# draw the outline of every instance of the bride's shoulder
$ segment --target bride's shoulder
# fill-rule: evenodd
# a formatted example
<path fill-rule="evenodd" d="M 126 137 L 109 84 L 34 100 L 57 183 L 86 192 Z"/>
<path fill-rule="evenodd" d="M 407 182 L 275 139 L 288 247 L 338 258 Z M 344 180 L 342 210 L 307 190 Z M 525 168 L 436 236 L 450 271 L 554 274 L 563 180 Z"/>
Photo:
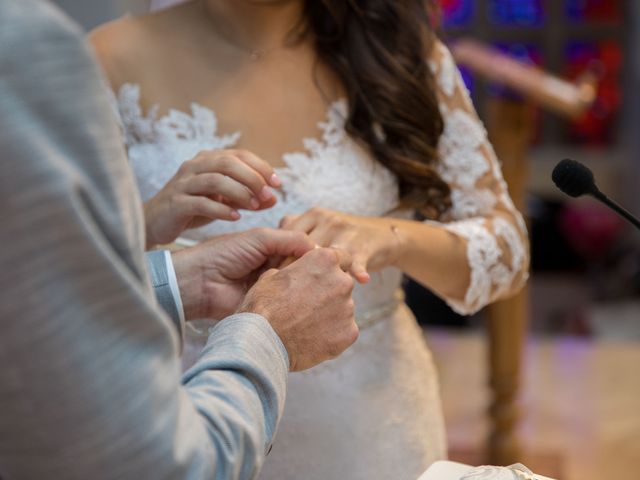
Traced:
<path fill-rule="evenodd" d="M 144 25 L 146 23 L 145 18 L 126 16 L 103 25 L 90 32 L 88 38 L 101 65 L 113 88 L 117 87 L 126 82 L 128 78 L 135 74 L 135 65 L 132 59 L 143 54 L 147 40 Z"/>
<path fill-rule="evenodd" d="M 170 27 L 171 18 L 168 13 L 160 12 L 136 16 L 128 15 L 107 23 L 90 32 L 88 38 L 113 88 L 119 88 L 122 84 L 131 82 L 138 83 L 143 80 L 144 71 L 148 68 L 152 68 L 153 59 L 157 56 L 157 52 L 162 51 L 162 43 L 167 37 L 166 32 Z M 140 59 L 144 59 L 145 69 L 141 67 Z"/>

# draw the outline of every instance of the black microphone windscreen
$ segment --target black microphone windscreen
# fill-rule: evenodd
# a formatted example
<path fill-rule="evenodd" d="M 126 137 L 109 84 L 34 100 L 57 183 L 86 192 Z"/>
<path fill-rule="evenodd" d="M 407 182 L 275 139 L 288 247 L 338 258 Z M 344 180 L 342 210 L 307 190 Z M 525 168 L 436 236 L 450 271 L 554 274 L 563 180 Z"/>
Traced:
<path fill-rule="evenodd" d="M 575 197 L 590 193 L 594 193 L 598 190 L 595 185 L 594 176 L 592 172 L 589 168 L 578 162 L 570 159 L 564 159 L 555 167 L 552 173 L 552 179 L 556 186 L 565 193 L 570 196 Z"/>

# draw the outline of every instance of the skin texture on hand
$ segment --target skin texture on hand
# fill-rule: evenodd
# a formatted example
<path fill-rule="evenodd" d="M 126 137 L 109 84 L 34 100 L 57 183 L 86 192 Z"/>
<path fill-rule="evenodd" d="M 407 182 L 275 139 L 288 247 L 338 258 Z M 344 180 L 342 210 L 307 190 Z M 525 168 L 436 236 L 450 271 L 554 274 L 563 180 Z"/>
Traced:
<path fill-rule="evenodd" d="M 351 272 L 360 283 L 367 283 L 370 274 L 388 267 L 396 267 L 441 297 L 462 301 L 470 283 L 470 271 L 468 262 L 466 240 L 437 225 L 397 218 L 356 216 L 319 208 L 313 208 L 301 215 L 284 217 L 280 228 L 307 233 L 314 242 L 320 246 L 332 246 L 344 249 L 352 255 L 354 260 Z M 457 273 L 451 276 L 452 271 Z"/>
<path fill-rule="evenodd" d="M 285 217 L 280 224 L 282 229 L 306 233 L 318 245 L 322 247 L 335 247 L 345 250 L 351 254 L 353 258 L 351 272 L 360 283 L 367 283 L 370 279 L 369 273 L 378 271 L 388 266 L 395 265 L 400 255 L 400 239 L 396 232 L 393 219 L 355 216 L 319 208 L 313 208 L 302 215 Z"/>
<path fill-rule="evenodd" d="M 256 313 L 261 315 L 267 319 L 281 339 L 288 351 L 291 371 L 299 371 L 307 369 L 339 355 L 357 340 L 359 332 L 354 317 L 354 304 L 352 298 L 354 279 L 348 272 L 352 265 L 352 258 L 346 251 L 330 248 L 317 248 L 281 270 L 272 269 L 263 274 L 247 295 L 239 311 Z"/>
<path fill-rule="evenodd" d="M 281 183 L 270 165 L 250 152 L 242 150 L 202 151 L 192 159 L 183 163 L 177 172 L 161 190 L 144 205 L 147 242 L 147 248 L 172 242 L 186 229 L 201 227 L 215 220 L 237 221 L 241 218 L 239 209 L 256 211 L 271 208 L 277 201 L 271 189 L 280 187 Z"/>
<path fill-rule="evenodd" d="M 178 251 L 172 254 L 176 274 L 187 320 L 208 318 L 221 319 L 235 312 L 243 300 L 248 290 L 268 266 L 279 258 L 291 256 L 298 259 L 316 246 L 304 233 L 265 229 L 255 229 L 240 233 L 215 237 L 194 247 Z"/>

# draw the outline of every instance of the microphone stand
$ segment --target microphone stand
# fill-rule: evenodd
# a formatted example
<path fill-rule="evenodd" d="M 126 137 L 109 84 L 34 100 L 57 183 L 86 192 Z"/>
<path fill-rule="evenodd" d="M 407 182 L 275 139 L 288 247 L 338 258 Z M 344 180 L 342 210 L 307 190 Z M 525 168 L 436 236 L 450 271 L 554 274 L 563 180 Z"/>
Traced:
<path fill-rule="evenodd" d="M 633 215 L 631 213 L 615 202 L 607 197 L 606 195 L 596 188 L 595 192 L 590 192 L 592 196 L 599 200 L 613 210 L 632 224 L 638 229 L 640 230 L 640 221 Z"/>

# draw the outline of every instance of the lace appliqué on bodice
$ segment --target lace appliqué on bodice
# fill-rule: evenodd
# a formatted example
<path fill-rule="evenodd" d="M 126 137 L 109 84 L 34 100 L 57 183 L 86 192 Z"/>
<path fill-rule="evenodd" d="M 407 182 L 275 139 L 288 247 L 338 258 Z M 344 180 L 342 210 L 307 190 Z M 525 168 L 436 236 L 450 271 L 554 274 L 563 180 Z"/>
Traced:
<path fill-rule="evenodd" d="M 441 109 L 445 122 L 445 129 L 439 145 L 441 159 L 439 172 L 452 188 L 453 209 L 443 222 L 432 222 L 465 239 L 471 275 L 470 284 L 464 299 L 444 299 L 458 312 L 468 314 L 476 311 L 491 301 L 519 287 L 525 278 L 528 259 L 524 221 L 512 203 L 501 175 L 500 168 L 481 123 L 476 117 L 467 92 L 448 50 L 439 43 L 430 62 L 438 83 Z M 363 216 L 384 216 L 397 207 L 399 198 L 398 183 L 396 177 L 347 135 L 344 126 L 348 111 L 346 101 L 340 100 L 331 105 L 323 122 L 319 123 L 321 137 L 302 139 L 302 150 L 283 155 L 284 167 L 276 169 L 283 182 L 283 190 L 275 192 L 279 202 L 271 209 L 259 212 L 242 212 L 243 218 L 237 222 L 218 221 L 199 229 L 187 232 L 184 236 L 197 241 L 209 236 L 244 230 L 255 227 L 276 227 L 285 215 L 300 214 L 315 206 Z M 175 173 L 181 164 L 203 150 L 234 148 L 240 139 L 240 133 L 220 135 L 215 111 L 194 103 L 189 114 L 172 109 L 163 117 L 158 116 L 159 106 L 153 106 L 145 115 L 140 104 L 140 87 L 126 83 L 119 91 L 116 99 L 131 163 L 137 177 L 142 196 L 145 201 L 157 193 Z M 372 281 L 367 286 L 358 286 L 354 294 L 357 310 L 366 315 L 397 301 L 394 291 L 400 286 L 401 274 L 395 269 L 388 269 L 372 276 Z"/>
<path fill-rule="evenodd" d="M 398 202 L 398 185 L 395 176 L 372 157 L 346 134 L 344 127 L 348 107 L 343 99 L 330 105 L 325 119 L 318 124 L 320 137 L 302 139 L 300 151 L 283 154 L 284 167 L 275 169 L 283 184 L 282 189 L 274 192 L 278 200 L 273 208 L 258 212 L 242 211 L 242 219 L 237 222 L 216 221 L 204 227 L 185 232 L 184 237 L 189 240 L 200 241 L 206 237 L 245 230 L 256 227 L 278 227 L 280 221 L 285 215 L 301 214 L 315 206 L 362 216 L 383 216 L 395 208 Z M 158 118 L 158 107 L 154 106 L 145 115 L 140 104 L 140 89 L 137 85 L 125 84 L 118 93 L 116 101 L 132 167 L 136 175 L 142 198 L 146 201 L 158 192 L 173 176 L 183 162 L 192 158 L 201 151 L 236 147 L 241 134 L 219 135 L 215 112 L 193 103 L 191 115 L 173 110 L 166 116 Z M 388 269 L 372 276 L 371 282 L 365 286 L 357 286 L 354 295 L 360 325 L 373 323 L 382 316 L 388 316 L 388 309 L 399 302 L 396 292 L 401 282 L 401 273 L 395 269 Z"/>

